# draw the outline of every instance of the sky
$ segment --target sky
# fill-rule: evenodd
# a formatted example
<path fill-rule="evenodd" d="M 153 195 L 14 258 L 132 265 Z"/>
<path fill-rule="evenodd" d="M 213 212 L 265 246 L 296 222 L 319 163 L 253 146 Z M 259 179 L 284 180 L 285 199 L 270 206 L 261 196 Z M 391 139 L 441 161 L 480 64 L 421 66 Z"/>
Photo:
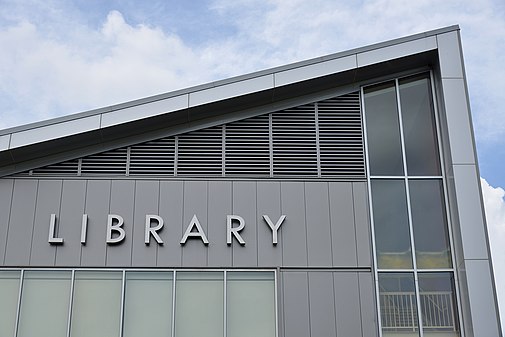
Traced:
<path fill-rule="evenodd" d="M 355 0 L 167 0 L 163 1 L 103 0 L 23 0 L 0 0 L 0 129 L 47 119 L 140 98 L 354 48 L 455 24 L 460 26 L 484 200 L 501 310 L 505 318 L 505 175 L 502 168 L 505 161 L 505 110 L 503 103 L 505 96 L 505 0 Z"/>

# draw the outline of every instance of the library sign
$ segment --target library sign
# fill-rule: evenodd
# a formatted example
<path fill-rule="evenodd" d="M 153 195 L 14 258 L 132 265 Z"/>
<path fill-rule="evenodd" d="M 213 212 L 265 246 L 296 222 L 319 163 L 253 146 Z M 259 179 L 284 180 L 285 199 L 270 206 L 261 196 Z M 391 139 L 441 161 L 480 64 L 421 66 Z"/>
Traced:
<path fill-rule="evenodd" d="M 122 243 L 126 237 L 126 233 L 123 227 L 124 221 L 122 216 L 115 214 L 108 214 L 106 224 L 106 235 L 105 239 L 106 243 L 110 245 Z M 164 226 L 164 221 L 159 215 L 146 214 L 145 219 L 144 244 L 149 245 L 152 238 L 157 244 L 161 245 L 164 243 L 160 233 Z M 231 246 L 233 238 L 242 245 L 247 244 L 240 233 L 246 226 L 245 220 L 240 215 L 226 215 L 225 223 L 227 244 Z M 204 245 L 208 245 L 209 241 L 200 223 L 196 214 L 194 214 L 185 231 L 180 241 L 180 245 L 184 245 L 188 239 L 200 240 Z M 281 226 L 286 219 L 286 215 L 281 215 L 275 222 L 267 215 L 263 215 L 262 219 L 265 224 L 265 229 L 271 231 L 273 245 L 278 244 L 278 232 Z M 56 236 L 57 220 L 56 214 L 50 214 L 48 243 L 52 245 L 59 245 L 64 244 L 65 238 Z M 88 226 L 88 214 L 82 214 L 80 241 L 82 245 L 86 245 Z"/>

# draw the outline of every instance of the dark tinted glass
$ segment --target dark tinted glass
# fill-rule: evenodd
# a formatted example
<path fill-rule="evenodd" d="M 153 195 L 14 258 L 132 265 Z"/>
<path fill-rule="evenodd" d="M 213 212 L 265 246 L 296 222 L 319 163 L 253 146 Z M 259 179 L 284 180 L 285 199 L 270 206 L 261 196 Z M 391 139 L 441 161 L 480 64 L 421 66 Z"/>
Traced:
<path fill-rule="evenodd" d="M 403 268 L 412 268 L 411 250 L 405 185 L 403 180 L 372 180 L 371 184 L 372 188 L 372 197 L 376 246 L 378 264 L 378 268 L 398 269 Z"/>
<path fill-rule="evenodd" d="M 409 185 L 414 238 L 416 252 L 417 268 L 445 268 L 451 266 L 450 247 L 449 243 L 442 184 L 441 180 L 410 180 Z"/>
<path fill-rule="evenodd" d="M 399 88 L 402 116 L 407 166 L 408 175 L 440 175 L 440 166 L 436 135 L 436 128 L 429 77 L 425 76 L 419 76 L 399 81 Z"/>
<path fill-rule="evenodd" d="M 388 82 L 388 83 L 375 86 L 365 89 L 364 94 L 365 110 L 367 130 L 368 151 L 371 175 L 403 175 L 403 164 L 401 148 L 401 144 L 396 96 L 394 82 Z"/>

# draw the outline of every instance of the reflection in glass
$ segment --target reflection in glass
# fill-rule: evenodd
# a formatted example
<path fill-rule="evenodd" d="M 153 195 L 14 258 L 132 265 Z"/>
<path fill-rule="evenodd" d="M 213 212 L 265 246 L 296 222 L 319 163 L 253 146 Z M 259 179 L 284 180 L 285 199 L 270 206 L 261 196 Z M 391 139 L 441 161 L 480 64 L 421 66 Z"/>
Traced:
<path fill-rule="evenodd" d="M 119 337 L 122 279 L 122 272 L 101 272 L 79 271 L 75 272 L 74 293 L 72 309 L 71 332 L 71 337 L 99 337 L 97 336 L 115 337 Z"/>
<path fill-rule="evenodd" d="M 227 337 L 275 337 L 275 291 L 274 276 L 273 272 L 227 272 Z"/>
<path fill-rule="evenodd" d="M 173 272 L 127 272 L 126 277 L 124 323 L 124 328 L 123 337 L 130 337 L 143 336 L 147 337 L 170 336 L 172 329 L 172 305 L 173 283 Z"/>
<path fill-rule="evenodd" d="M 406 156 L 408 175 L 414 175 L 437 176 L 441 174 L 440 168 L 439 155 L 437 146 L 436 129 L 432 98 L 429 81 L 429 77 L 422 75 L 400 81 L 399 88 Z"/>
<path fill-rule="evenodd" d="M 365 113 L 367 129 L 367 137 L 370 173 L 372 175 L 403 175 L 403 165 L 397 105 L 396 94 L 394 82 L 391 82 L 364 89 L 364 95 Z"/>
<path fill-rule="evenodd" d="M 447 268 L 451 267 L 450 247 L 443 194 L 442 180 L 424 180 L 409 180 L 409 185 L 413 227 L 414 239 L 416 251 L 417 268 Z"/>
<path fill-rule="evenodd" d="M 413 274 L 409 273 L 379 273 L 379 292 L 382 332 L 382 337 L 391 336 L 419 336 L 417 302 L 415 291 L 415 286 Z"/>
<path fill-rule="evenodd" d="M 412 268 L 412 262 L 408 216 L 405 184 L 403 180 L 382 180 L 376 179 L 371 181 L 373 212 L 378 268 L 399 269 Z"/>
<path fill-rule="evenodd" d="M 70 301 L 71 275 L 71 271 L 26 271 L 24 275 L 18 332 L 18 337 L 46 336 L 57 337 L 65 337 L 67 333 L 69 305 Z"/>
<path fill-rule="evenodd" d="M 459 336 L 458 330 L 455 291 L 452 273 L 446 272 L 444 273 L 418 273 L 421 310 L 424 336 L 441 336 L 454 337 Z"/>
<path fill-rule="evenodd" d="M 224 281 L 222 272 L 176 272 L 176 290 L 175 335 L 178 337 L 196 337 L 200 336 L 213 337 L 222 337 L 224 333 Z"/>
<path fill-rule="evenodd" d="M 0 336 L 13 336 L 14 332 L 18 299 L 20 278 L 20 271 L 0 271 Z"/>

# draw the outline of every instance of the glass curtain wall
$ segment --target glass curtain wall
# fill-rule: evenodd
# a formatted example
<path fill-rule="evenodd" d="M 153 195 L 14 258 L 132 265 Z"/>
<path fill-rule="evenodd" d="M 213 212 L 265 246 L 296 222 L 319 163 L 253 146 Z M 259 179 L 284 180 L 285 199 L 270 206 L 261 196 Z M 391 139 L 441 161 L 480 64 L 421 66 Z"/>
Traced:
<path fill-rule="evenodd" d="M 275 272 L 262 270 L 234 271 L 219 270 L 211 271 L 144 270 L 140 271 L 116 270 L 46 270 L 0 270 L 0 336 L 28 337 L 35 336 L 74 337 L 179 337 L 192 336 L 245 337 L 250 336 L 277 337 Z"/>
<path fill-rule="evenodd" d="M 437 129 L 430 75 L 425 73 L 378 84 L 363 88 L 363 103 L 367 145 L 367 161 L 372 214 L 382 336 L 440 336 L 459 336 L 454 284 L 454 274 L 445 201 L 444 186 L 437 136 Z"/>

